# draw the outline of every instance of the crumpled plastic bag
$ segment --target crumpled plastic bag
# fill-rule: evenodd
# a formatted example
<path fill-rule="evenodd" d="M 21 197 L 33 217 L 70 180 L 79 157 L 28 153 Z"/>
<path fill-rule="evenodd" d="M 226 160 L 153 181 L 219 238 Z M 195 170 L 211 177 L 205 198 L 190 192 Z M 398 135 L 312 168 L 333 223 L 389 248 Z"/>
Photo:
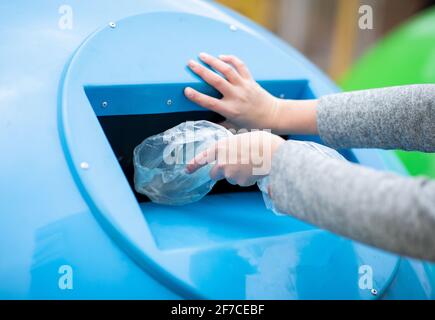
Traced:
<path fill-rule="evenodd" d="M 294 141 L 294 143 L 298 143 L 304 145 L 306 148 L 314 150 L 322 154 L 326 157 L 333 158 L 340 160 L 347 161 L 340 153 L 333 149 L 317 143 L 305 141 Z M 268 191 L 269 183 L 269 176 L 267 176 L 257 181 L 257 186 L 262 192 L 264 202 L 267 208 L 272 211 L 277 215 L 281 216 L 285 214 L 279 212 L 274 205 L 272 200 L 269 196 Z"/>
<path fill-rule="evenodd" d="M 211 179 L 209 175 L 213 163 L 206 165 L 190 175 L 186 171 L 186 166 L 197 154 L 206 149 L 221 139 L 233 134 L 224 127 L 208 121 L 202 120 L 185 122 L 160 134 L 149 137 L 134 149 L 133 159 L 134 169 L 134 185 L 136 191 L 149 197 L 151 201 L 161 204 L 172 205 L 183 205 L 195 202 L 201 199 L 212 189 L 216 182 Z"/>

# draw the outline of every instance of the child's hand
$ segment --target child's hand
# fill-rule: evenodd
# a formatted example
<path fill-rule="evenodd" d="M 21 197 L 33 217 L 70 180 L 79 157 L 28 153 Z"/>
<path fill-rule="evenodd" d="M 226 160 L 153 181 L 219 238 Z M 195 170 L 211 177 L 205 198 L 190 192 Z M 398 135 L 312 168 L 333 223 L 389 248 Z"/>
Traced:
<path fill-rule="evenodd" d="M 210 177 L 214 180 L 220 180 L 226 178 L 230 184 L 237 184 L 241 186 L 249 186 L 255 184 L 257 180 L 269 174 L 273 155 L 278 148 L 285 140 L 280 137 L 265 131 L 255 131 L 236 135 L 219 141 L 215 145 L 199 154 L 187 165 L 186 169 L 188 173 L 192 173 L 209 163 L 215 163 L 210 172 Z"/>
<path fill-rule="evenodd" d="M 216 112 L 227 118 L 231 126 L 238 128 L 255 129 L 273 129 L 279 119 L 280 99 L 274 97 L 261 87 L 252 77 L 248 69 L 241 60 L 234 56 L 222 56 L 218 59 L 205 53 L 200 53 L 200 59 L 215 70 L 221 73 L 224 77 L 210 70 L 194 60 L 190 60 L 188 66 L 199 76 L 223 95 L 223 99 L 217 99 L 201 93 L 189 87 L 185 89 L 185 94 L 187 98 L 203 107 Z"/>

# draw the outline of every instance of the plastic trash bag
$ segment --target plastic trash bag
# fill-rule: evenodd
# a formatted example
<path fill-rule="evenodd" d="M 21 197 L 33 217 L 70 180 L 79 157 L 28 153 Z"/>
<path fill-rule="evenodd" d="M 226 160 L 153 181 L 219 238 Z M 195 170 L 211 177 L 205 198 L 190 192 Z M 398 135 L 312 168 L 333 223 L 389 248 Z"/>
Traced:
<path fill-rule="evenodd" d="M 298 143 L 303 145 L 307 148 L 314 150 L 322 154 L 326 157 L 333 158 L 345 161 L 347 161 L 342 155 L 335 150 L 317 143 L 304 141 L 294 141 L 294 143 Z M 267 208 L 273 212 L 278 215 L 284 215 L 277 210 L 274 205 L 272 200 L 269 196 L 268 191 L 269 181 L 269 177 L 267 176 L 257 182 L 258 188 L 262 191 L 263 199 Z"/>
<path fill-rule="evenodd" d="M 219 140 L 233 134 L 222 126 L 206 121 L 187 121 L 162 133 L 149 137 L 134 149 L 133 159 L 134 165 L 134 183 L 136 191 L 149 197 L 151 201 L 161 204 L 172 205 L 184 205 L 198 201 L 210 191 L 216 182 L 210 178 L 209 172 L 214 164 L 208 164 L 192 174 L 186 173 L 186 165 L 195 155 L 209 147 Z"/>

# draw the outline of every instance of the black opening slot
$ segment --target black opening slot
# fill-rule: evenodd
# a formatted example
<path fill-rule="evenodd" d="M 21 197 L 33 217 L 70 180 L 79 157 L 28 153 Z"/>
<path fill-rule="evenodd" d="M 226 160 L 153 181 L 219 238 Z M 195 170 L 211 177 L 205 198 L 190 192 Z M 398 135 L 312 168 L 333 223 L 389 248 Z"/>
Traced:
<path fill-rule="evenodd" d="M 193 111 L 189 112 L 169 113 L 160 114 L 134 115 L 100 116 L 98 119 L 128 181 L 135 195 L 138 202 L 145 202 L 150 200 L 144 195 L 140 194 L 135 191 L 133 177 L 134 177 L 133 154 L 133 149 L 146 138 L 153 135 L 158 134 L 183 122 L 188 121 L 207 120 L 216 123 L 218 123 L 224 120 L 221 116 L 215 113 L 206 111 Z M 211 193 L 220 193 L 241 191 L 241 187 L 235 186 L 230 184 L 223 179 L 216 184 Z M 243 191 L 258 190 L 257 186 L 253 186 L 248 188 L 243 188 Z"/>

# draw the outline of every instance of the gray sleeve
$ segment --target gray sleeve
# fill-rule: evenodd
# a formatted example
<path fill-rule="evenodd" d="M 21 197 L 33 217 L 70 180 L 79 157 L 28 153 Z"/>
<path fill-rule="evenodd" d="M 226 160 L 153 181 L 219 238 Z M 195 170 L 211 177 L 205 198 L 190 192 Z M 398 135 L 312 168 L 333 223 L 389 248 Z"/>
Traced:
<path fill-rule="evenodd" d="M 427 152 L 435 152 L 435 84 L 416 85 L 343 93 L 322 97 L 319 101 L 317 116 L 319 134 L 325 143 L 335 148 L 373 148 L 415 150 Z"/>
<path fill-rule="evenodd" d="M 279 148 L 273 158 L 270 181 L 274 205 L 280 212 L 290 214 L 302 220 L 355 240 L 404 255 L 435 261 L 435 181 L 422 178 L 408 178 L 389 173 L 377 171 L 354 164 L 326 157 L 289 140 Z"/>

